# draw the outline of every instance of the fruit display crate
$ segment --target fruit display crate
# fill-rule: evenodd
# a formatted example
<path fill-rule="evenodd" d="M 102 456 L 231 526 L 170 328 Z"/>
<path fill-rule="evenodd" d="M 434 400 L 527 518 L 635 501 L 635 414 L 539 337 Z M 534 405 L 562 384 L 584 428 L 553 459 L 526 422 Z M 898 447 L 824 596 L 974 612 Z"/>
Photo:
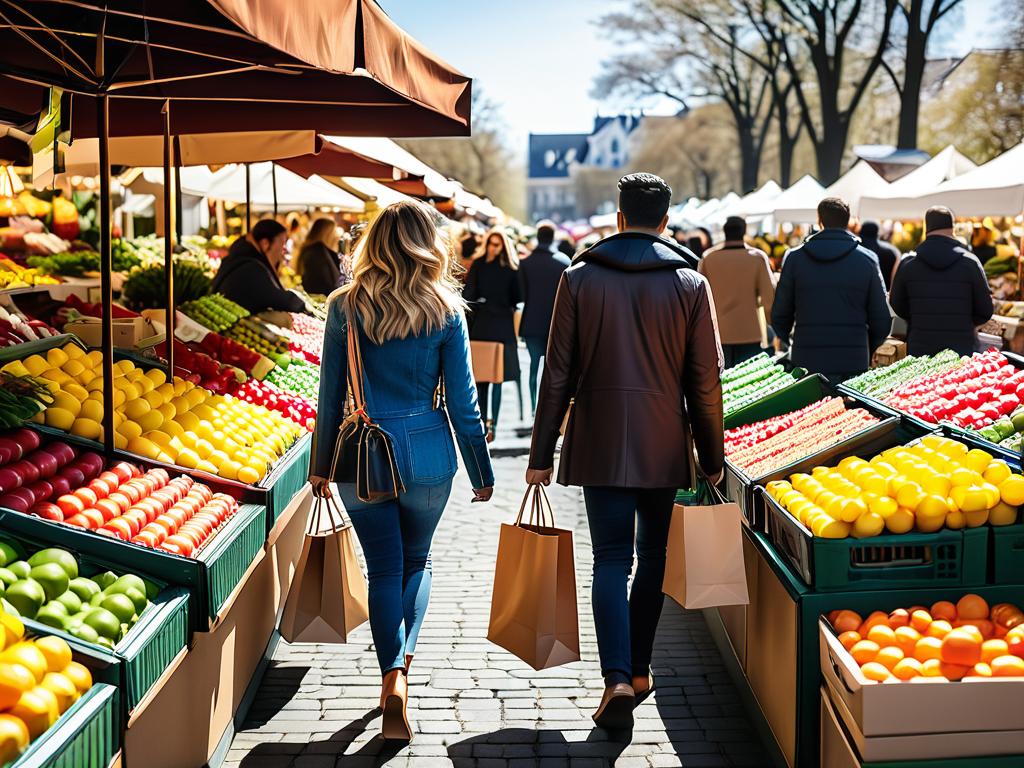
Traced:
<path fill-rule="evenodd" d="M 788 466 L 759 477 L 749 477 L 744 470 L 732 463 L 726 457 L 724 479 L 726 496 L 739 505 L 746 518 L 755 529 L 764 530 L 765 522 L 754 487 L 798 470 L 793 468 L 809 461 L 812 465 L 825 463 L 838 453 L 863 448 L 867 450 L 892 439 L 892 435 L 908 435 L 901 427 L 900 420 L 889 412 L 858 403 L 856 404 L 880 419 L 879 423 L 857 432 L 841 442 L 793 462 Z M 727 430 L 795 411 L 837 393 L 821 376 L 815 374 L 804 378 L 794 386 L 769 396 L 748 407 L 746 420 L 727 419 L 724 426 Z M 914 432 L 913 437 L 919 436 L 923 432 Z"/>
<path fill-rule="evenodd" d="M 134 627 L 116 644 L 111 652 L 120 661 L 118 682 L 124 693 L 123 702 L 129 712 L 137 705 L 176 656 L 187 645 L 189 637 L 189 595 L 186 589 L 157 583 L 159 590 L 139 617 Z M 105 558 L 85 554 L 72 547 L 67 547 L 79 562 L 80 574 L 86 575 L 108 570 L 124 572 L 124 567 Z M 23 617 L 22 621 L 32 634 L 53 634 L 78 647 L 85 647 L 98 652 L 103 651 L 102 647 L 73 636 L 65 631 Z M 24 549 L 36 551 L 52 546 L 52 542 L 37 536 L 13 533 L 7 525 L 2 525 L 2 538 L 14 541 Z"/>
<path fill-rule="evenodd" d="M 1014 584 L 1021 585 L 1024 593 L 1024 524 L 1016 524 L 1007 526 L 991 527 L 991 539 L 992 543 L 990 552 L 991 584 Z"/>
<path fill-rule="evenodd" d="M 758 705 L 752 716 L 768 722 L 784 755 L 789 744 L 793 755 L 791 768 L 819 768 L 819 719 L 820 687 L 823 683 L 820 655 L 819 619 L 831 610 L 850 609 L 866 615 L 875 610 L 889 611 L 912 605 L 930 605 L 941 600 L 957 601 L 967 593 L 979 594 L 991 604 L 1021 601 L 1021 586 L 993 585 L 978 587 L 938 587 L 877 590 L 814 592 L 807 587 L 785 559 L 780 556 L 764 534 L 745 529 L 744 534 L 751 541 L 758 560 L 758 575 L 748 611 L 747 636 L 758 640 L 747 648 L 746 679 L 737 682 L 749 686 Z M 728 638 L 719 632 L 715 639 L 722 652 L 733 653 L 728 648 Z M 782 671 L 781 659 L 796 659 L 789 672 Z M 754 604 L 772 594 L 766 610 Z M 968 760 L 950 765 L 965 768 L 974 765 Z"/>
<path fill-rule="evenodd" d="M 266 492 L 261 499 L 254 489 L 247 492 L 247 498 L 251 496 L 267 508 L 266 520 L 268 533 L 292 500 L 301 490 L 308 480 L 309 466 L 312 444 L 312 434 L 307 434 L 299 438 L 279 460 L 268 474 L 258 483 L 258 489 Z"/>
<path fill-rule="evenodd" d="M 944 422 L 940 427 L 947 436 L 960 440 L 974 448 L 985 450 L 997 458 L 1001 458 L 1010 463 L 1020 466 L 1024 457 L 1021 452 L 989 441 L 982 437 L 976 432 L 952 425 Z"/>
<path fill-rule="evenodd" d="M 89 349 L 77 336 L 70 334 L 58 334 L 58 335 L 6 347 L 0 349 L 0 365 L 16 360 L 20 360 L 35 354 L 44 354 L 49 350 L 56 347 L 62 347 L 68 343 L 75 344 L 85 350 Z"/>
<path fill-rule="evenodd" d="M 866 395 L 843 384 L 838 384 L 837 389 L 839 393 L 860 403 L 866 407 L 870 407 L 882 412 L 886 412 L 901 419 L 902 422 L 919 430 L 930 431 L 935 431 L 941 428 L 939 424 L 930 423 L 895 408 L 873 397 Z"/>
<path fill-rule="evenodd" d="M 243 504 L 200 551 L 196 557 L 187 557 L 126 542 L 83 529 L 0 508 L 0 530 L 76 551 L 86 556 L 108 562 L 115 567 L 129 570 L 147 578 L 187 589 L 190 593 L 188 616 L 191 630 L 205 632 L 266 542 L 266 508 L 261 505 Z"/>
<path fill-rule="evenodd" d="M 990 526 L 956 530 L 944 529 L 931 533 L 886 534 L 863 539 L 851 538 L 827 539 L 816 536 L 777 503 L 762 486 L 758 488 L 766 521 L 767 536 L 779 554 L 785 557 L 807 585 L 818 591 L 862 589 L 884 589 L 939 586 L 979 586 L 986 584 Z"/>
<path fill-rule="evenodd" d="M 120 750 L 121 727 L 117 687 L 107 684 L 93 684 L 59 719 L 51 728 L 34 741 L 18 759 L 4 768 L 107 768 Z"/>

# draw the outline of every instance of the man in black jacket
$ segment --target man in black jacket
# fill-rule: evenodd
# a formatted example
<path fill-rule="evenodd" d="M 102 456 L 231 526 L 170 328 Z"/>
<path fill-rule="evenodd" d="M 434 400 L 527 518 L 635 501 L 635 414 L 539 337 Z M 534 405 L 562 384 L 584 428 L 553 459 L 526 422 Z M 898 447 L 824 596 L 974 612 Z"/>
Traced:
<path fill-rule="evenodd" d="M 900 252 L 894 245 L 879 238 L 879 224 L 873 221 L 866 221 L 861 225 L 860 234 L 862 246 L 876 254 L 886 290 L 890 289 L 893 275 L 900 258 Z"/>
<path fill-rule="evenodd" d="M 837 198 L 826 198 L 818 204 L 819 231 L 785 255 L 772 309 L 772 326 L 781 340 L 790 342 L 792 363 L 825 376 L 832 384 L 837 384 L 868 369 L 873 351 L 888 337 L 892 322 L 877 258 L 848 229 L 850 214 L 848 204 Z"/>
<path fill-rule="evenodd" d="M 227 255 L 222 261 L 212 283 L 212 291 L 220 293 L 253 313 L 269 310 L 278 310 L 292 312 L 303 312 L 306 304 L 299 295 L 283 288 L 276 271 L 283 258 L 287 232 L 284 226 L 274 220 L 266 219 L 257 222 L 248 234 L 237 239 L 231 246 Z"/>
<path fill-rule="evenodd" d="M 567 256 L 557 250 L 554 244 L 555 226 L 551 221 L 541 221 L 537 227 L 537 246 L 518 266 L 524 304 L 523 313 L 520 324 L 519 335 L 524 339 L 530 356 L 529 389 L 532 412 L 536 413 L 538 373 L 541 361 L 546 353 L 548 334 L 557 289 L 563 272 L 572 264 Z"/>
<path fill-rule="evenodd" d="M 907 352 L 912 355 L 931 355 L 949 347 L 962 355 L 973 355 L 977 341 L 976 328 L 989 320 L 993 313 L 993 303 L 983 268 L 977 257 L 953 237 L 954 216 L 947 207 L 932 207 L 925 214 L 926 237 L 914 253 L 908 254 L 901 262 L 894 278 L 890 298 L 893 310 L 908 323 Z"/>

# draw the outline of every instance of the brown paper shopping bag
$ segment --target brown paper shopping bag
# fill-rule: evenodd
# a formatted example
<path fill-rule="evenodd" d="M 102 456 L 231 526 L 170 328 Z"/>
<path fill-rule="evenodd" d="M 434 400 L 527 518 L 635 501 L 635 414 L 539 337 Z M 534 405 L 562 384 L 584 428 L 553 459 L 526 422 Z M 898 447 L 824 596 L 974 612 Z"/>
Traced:
<path fill-rule="evenodd" d="M 742 539 L 742 514 L 738 505 L 727 501 L 716 488 L 702 479 L 703 486 L 702 503 L 698 505 L 674 505 L 669 534 L 663 592 L 689 610 L 730 605 L 744 605 L 749 602 L 743 556 Z"/>
<path fill-rule="evenodd" d="M 470 341 L 474 380 L 478 383 L 502 383 L 504 379 L 504 346 L 501 342 L 483 341 Z"/>
<path fill-rule="evenodd" d="M 489 640 L 509 651 L 537 670 L 580 660 L 573 540 L 571 531 L 555 528 L 554 517 L 542 486 L 529 487 L 514 525 L 503 524 L 500 531 L 488 634 Z M 523 516 L 528 500 L 532 503 L 529 521 L 523 524 Z M 545 526 L 545 513 L 551 524 Z"/>
<path fill-rule="evenodd" d="M 344 519 L 334 500 L 316 497 L 312 505 L 307 531 L 293 581 L 285 603 L 280 628 L 282 638 L 291 643 L 346 643 L 347 634 L 367 620 L 368 616 L 367 586 L 355 550 L 352 527 Z M 327 529 L 321 528 L 324 510 L 327 518 Z"/>

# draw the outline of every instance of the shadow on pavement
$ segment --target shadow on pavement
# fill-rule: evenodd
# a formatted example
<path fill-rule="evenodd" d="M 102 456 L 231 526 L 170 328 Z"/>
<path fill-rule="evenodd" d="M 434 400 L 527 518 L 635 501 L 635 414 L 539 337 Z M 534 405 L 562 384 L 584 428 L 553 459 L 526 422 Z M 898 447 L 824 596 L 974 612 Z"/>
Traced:
<path fill-rule="evenodd" d="M 566 759 L 585 758 L 596 758 L 606 761 L 606 765 L 612 765 L 630 743 L 631 732 L 611 732 L 595 727 L 584 742 L 568 742 L 560 730 L 509 728 L 477 736 L 449 745 L 448 754 L 455 768 L 477 768 L 486 759 L 537 761 L 539 765 L 545 765 L 550 760 L 552 765 L 561 765 Z"/>
<path fill-rule="evenodd" d="M 245 728 L 259 727 L 265 724 L 282 710 L 295 696 L 302 684 L 304 678 L 310 670 L 310 666 L 282 666 L 271 664 L 267 669 L 261 684 L 260 693 L 247 714 Z"/>
<path fill-rule="evenodd" d="M 239 768 L 266 768 L 278 765 L 287 766 L 300 757 L 310 758 L 314 756 L 335 758 L 335 765 L 341 768 L 360 768 L 373 765 L 382 765 L 407 747 L 405 743 L 384 740 L 379 735 L 366 743 L 355 753 L 343 754 L 381 712 L 376 708 L 369 711 L 362 717 L 347 724 L 328 739 L 299 743 L 279 742 L 268 742 L 257 745 L 240 761 Z"/>

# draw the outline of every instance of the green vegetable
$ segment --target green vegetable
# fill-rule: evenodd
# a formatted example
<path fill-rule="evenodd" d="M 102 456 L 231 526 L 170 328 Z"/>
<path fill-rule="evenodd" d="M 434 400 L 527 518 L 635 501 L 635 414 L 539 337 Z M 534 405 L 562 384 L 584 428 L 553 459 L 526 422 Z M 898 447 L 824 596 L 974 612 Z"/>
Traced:
<path fill-rule="evenodd" d="M 131 308 L 138 310 L 145 309 L 162 308 L 166 307 L 166 284 L 163 266 L 135 269 L 123 285 L 122 294 Z M 174 296 L 175 305 L 195 300 L 209 293 L 212 281 L 202 269 L 194 265 L 175 261 L 173 266 Z"/>

